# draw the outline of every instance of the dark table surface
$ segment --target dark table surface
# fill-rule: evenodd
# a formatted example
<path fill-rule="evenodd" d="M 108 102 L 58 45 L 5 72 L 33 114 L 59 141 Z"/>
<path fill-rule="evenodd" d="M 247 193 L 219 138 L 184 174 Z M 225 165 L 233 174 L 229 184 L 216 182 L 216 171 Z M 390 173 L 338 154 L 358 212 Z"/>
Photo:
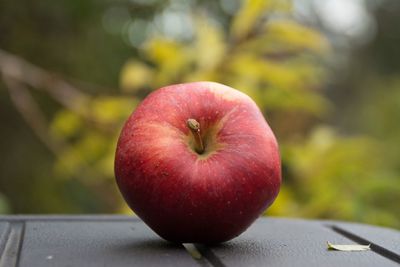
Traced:
<path fill-rule="evenodd" d="M 367 225 L 330 221 L 317 221 L 277 218 L 260 218 L 244 233 L 231 241 L 212 247 L 196 244 L 171 244 L 161 239 L 154 233 L 138 218 L 121 216 L 0 216 L 0 267 L 7 266 L 41 267 L 52 266 L 219 266 L 400 266 L 400 231 Z M 371 251 L 351 252 L 332 251 L 327 249 L 327 241 L 336 244 L 371 244 Z"/>

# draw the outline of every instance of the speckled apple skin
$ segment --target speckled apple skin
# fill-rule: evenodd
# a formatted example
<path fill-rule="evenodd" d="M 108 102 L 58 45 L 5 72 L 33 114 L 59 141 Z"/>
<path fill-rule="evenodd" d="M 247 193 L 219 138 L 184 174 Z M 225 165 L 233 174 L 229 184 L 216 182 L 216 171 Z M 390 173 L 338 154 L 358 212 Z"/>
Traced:
<path fill-rule="evenodd" d="M 274 200 L 278 194 L 281 182 L 281 166 L 277 140 L 259 109 L 251 98 L 237 90 L 221 84 L 210 82 L 196 82 L 168 86 L 154 91 L 140 104 L 125 124 L 119 138 L 115 159 L 115 174 L 117 183 L 124 198 L 133 211 L 152 229 L 163 238 L 171 242 L 184 243 L 217 243 L 229 240 L 244 232 L 251 224 Z M 191 133 L 186 124 L 188 118 L 196 119 L 204 132 L 209 126 L 218 129 L 215 138 L 218 148 L 205 155 L 199 155 L 188 145 Z"/>

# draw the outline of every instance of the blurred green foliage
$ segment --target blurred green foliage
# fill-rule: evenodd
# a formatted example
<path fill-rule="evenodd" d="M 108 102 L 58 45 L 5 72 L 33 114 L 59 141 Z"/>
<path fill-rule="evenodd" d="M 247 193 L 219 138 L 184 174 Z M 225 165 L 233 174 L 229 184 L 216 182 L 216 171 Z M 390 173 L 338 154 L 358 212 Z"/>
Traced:
<path fill-rule="evenodd" d="M 323 33 L 294 19 L 291 1 L 257 0 L 238 3 L 237 8 L 220 21 L 198 3 L 198 8 L 186 9 L 193 22 L 190 34 L 171 34 L 167 31 L 143 34 L 144 29 L 132 24 L 134 51 L 131 57 L 120 61 L 120 68 L 111 68 L 110 73 L 118 70 L 119 90 L 89 89 L 75 97 L 71 105 L 56 98 L 56 105 L 50 113 L 45 139 L 51 142 L 55 156 L 50 168 L 43 168 L 41 178 L 34 180 L 37 185 L 30 188 L 36 194 L 41 194 L 47 190 L 63 188 L 58 196 L 45 194 L 44 199 L 20 195 L 28 201 L 41 199 L 35 208 L 27 209 L 22 212 L 130 212 L 117 192 L 114 181 L 113 166 L 115 147 L 120 130 L 124 122 L 140 101 L 152 90 L 169 84 L 203 80 L 217 81 L 241 90 L 252 97 L 260 107 L 277 136 L 281 149 L 283 168 L 283 186 L 275 204 L 265 213 L 273 215 L 352 220 L 396 227 L 400 227 L 400 187 L 399 178 L 400 172 L 398 143 L 400 145 L 399 79 L 366 81 L 365 86 L 370 87 L 372 93 L 359 106 L 360 117 L 356 117 L 360 127 L 368 130 L 344 135 L 330 120 L 337 110 L 336 103 L 322 90 L 332 77 L 326 62 L 334 56 L 330 43 Z M 101 61 L 92 58 L 86 62 L 93 62 L 70 72 L 81 78 L 90 75 L 90 79 L 107 85 L 113 84 L 112 77 L 95 77 L 90 70 L 115 61 L 108 50 L 101 45 L 83 41 L 89 47 L 76 56 L 85 58 L 92 48 L 100 51 Z M 0 205 L 0 212 L 21 212 L 13 207 L 14 198 L 10 194 L 20 194 L 15 184 L 11 189 L 0 189 Z M 133 6 L 144 8 L 145 12 L 140 21 L 141 25 L 156 18 L 151 10 L 163 13 L 170 7 L 153 0 L 154 4 Z M 110 31 L 120 22 L 114 18 L 114 24 L 107 24 L 114 13 L 120 19 L 131 16 L 120 7 L 110 10 L 103 19 Z M 88 0 L 86 9 L 76 5 L 75 22 L 92 15 L 94 4 Z M 380 91 L 382 84 L 388 89 L 384 92 Z M 125 53 L 115 53 L 121 59 Z M 376 113 L 377 108 L 383 112 Z"/>

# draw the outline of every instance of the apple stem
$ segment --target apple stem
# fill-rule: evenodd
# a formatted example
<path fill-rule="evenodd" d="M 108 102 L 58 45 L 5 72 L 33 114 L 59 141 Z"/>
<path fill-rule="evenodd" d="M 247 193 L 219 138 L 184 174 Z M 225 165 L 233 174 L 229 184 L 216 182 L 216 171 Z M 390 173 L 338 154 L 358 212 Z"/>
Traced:
<path fill-rule="evenodd" d="M 202 154 L 204 151 L 204 145 L 201 136 L 200 129 L 200 125 L 198 121 L 194 119 L 188 119 L 187 121 L 187 125 L 194 137 L 195 141 L 195 151 L 200 154 Z"/>

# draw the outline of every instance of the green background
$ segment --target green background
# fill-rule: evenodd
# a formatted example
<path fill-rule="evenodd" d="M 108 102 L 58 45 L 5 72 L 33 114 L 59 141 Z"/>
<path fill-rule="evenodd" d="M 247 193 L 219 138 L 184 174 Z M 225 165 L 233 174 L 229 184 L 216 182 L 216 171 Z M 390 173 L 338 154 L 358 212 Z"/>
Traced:
<path fill-rule="evenodd" d="M 375 1 L 351 1 L 329 0 L 322 4 L 312 0 L 282 1 L 227 1 L 178 1 L 139 0 L 123 1 L 63 0 L 57 1 L 3 0 L 0 7 L 0 213 L 131 213 L 124 203 L 115 185 L 113 173 L 113 159 L 117 137 L 124 121 L 144 97 L 153 90 L 167 84 L 203 80 L 212 80 L 232 86 L 250 95 L 260 107 L 279 141 L 282 158 L 283 184 L 279 197 L 266 214 L 293 217 L 349 220 L 400 228 L 400 55 L 398 45 L 400 34 L 400 4 L 397 0 Z"/>

